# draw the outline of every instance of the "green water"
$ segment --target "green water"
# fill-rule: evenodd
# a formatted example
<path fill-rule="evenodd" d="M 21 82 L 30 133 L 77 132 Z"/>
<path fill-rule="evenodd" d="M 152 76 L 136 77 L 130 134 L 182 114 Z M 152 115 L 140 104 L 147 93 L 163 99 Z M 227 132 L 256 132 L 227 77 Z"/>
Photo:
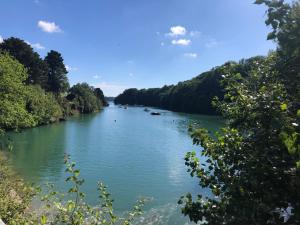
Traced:
<path fill-rule="evenodd" d="M 14 148 L 10 155 L 13 165 L 26 180 L 37 183 L 54 182 L 60 190 L 65 188 L 64 177 L 65 179 L 63 159 L 64 153 L 68 153 L 77 164 L 86 182 L 83 188 L 87 195 L 87 200 L 93 204 L 97 204 L 96 182 L 100 180 L 107 185 L 115 201 L 115 207 L 119 213 L 131 207 L 139 197 L 144 196 L 153 199 L 148 203 L 144 216 L 144 221 L 138 224 L 185 224 L 188 220 L 180 215 L 180 209 L 176 203 L 181 195 L 187 192 L 200 193 L 206 194 L 197 184 L 197 180 L 189 177 L 184 164 L 184 156 L 187 151 L 201 149 L 193 145 L 186 129 L 190 123 L 215 131 L 222 123 L 221 119 L 216 117 L 178 113 L 156 109 L 161 113 L 161 116 L 152 116 L 141 107 L 129 107 L 125 109 L 111 104 L 111 106 L 96 114 L 86 115 L 72 118 L 65 122 L 29 129 L 17 134 L 13 133 L 8 134 L 9 138 L 13 140 Z"/>

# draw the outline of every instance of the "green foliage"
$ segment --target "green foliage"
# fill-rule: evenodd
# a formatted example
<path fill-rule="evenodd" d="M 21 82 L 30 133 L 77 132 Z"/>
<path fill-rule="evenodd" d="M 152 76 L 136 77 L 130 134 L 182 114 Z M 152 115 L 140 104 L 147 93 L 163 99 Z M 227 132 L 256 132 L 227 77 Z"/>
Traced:
<path fill-rule="evenodd" d="M 77 110 L 82 113 L 89 113 L 97 111 L 101 109 L 105 103 L 103 103 L 104 98 L 103 95 L 102 91 L 99 89 L 101 92 L 97 91 L 95 91 L 93 87 L 90 86 L 86 83 L 78 83 L 71 88 L 67 97 L 67 99 L 73 103 L 73 109 Z M 101 95 L 102 92 L 102 96 Z"/>
<path fill-rule="evenodd" d="M 67 177 L 66 181 L 69 187 L 67 193 L 63 193 L 57 192 L 52 184 L 47 185 L 47 194 L 41 194 L 41 205 L 38 210 L 34 209 L 28 210 L 29 204 L 32 199 L 33 193 L 32 188 L 29 188 L 21 182 L 15 186 L 11 186 L 15 181 L 8 172 L 6 161 L 0 161 L 0 175 L 4 174 L 4 176 L 0 176 L 5 182 L 0 184 L 0 197 L 5 196 L 0 199 L 0 212 L 0 217 L 6 222 L 12 225 L 27 224 L 39 224 L 82 225 L 86 224 L 93 225 L 111 225 L 118 224 L 129 225 L 133 222 L 135 218 L 141 215 L 145 200 L 138 200 L 136 204 L 130 212 L 124 217 L 120 217 L 114 213 L 113 206 L 113 201 L 110 196 L 105 185 L 99 181 L 98 185 L 100 206 L 90 206 L 85 200 L 85 195 L 81 190 L 84 180 L 80 178 L 80 170 L 77 169 L 75 163 L 70 161 L 69 156 L 65 155 L 65 161 Z M 11 190 L 8 188 L 17 188 L 18 194 L 22 194 L 18 201 L 7 194 L 7 190 Z M 39 193 L 43 193 L 40 188 L 36 189 Z M 39 195 L 36 195 L 36 201 Z"/>
<path fill-rule="evenodd" d="M 281 84 L 278 72 L 272 67 L 275 59 L 274 55 L 270 55 L 263 63 L 258 63 L 257 68 L 252 70 L 249 76 L 245 79 L 239 74 L 226 73 L 226 67 L 224 82 L 226 93 L 223 101 L 216 100 L 216 105 L 228 122 L 228 127 L 221 130 L 215 138 L 211 137 L 206 130 L 201 129 L 193 131 L 192 136 L 194 144 L 203 146 L 201 153 L 203 161 L 199 160 L 197 154 L 193 152 L 188 153 L 185 159 L 191 175 L 199 178 L 201 188 L 210 188 L 213 198 L 199 195 L 195 201 L 190 193 L 182 197 L 179 203 L 184 204 L 182 211 L 193 221 L 205 221 L 209 224 L 285 224 L 281 213 L 291 210 L 286 224 L 300 224 L 300 195 L 299 191 L 300 179 L 297 163 L 299 157 L 292 154 L 295 150 L 295 135 L 289 136 L 289 132 L 296 117 L 289 117 L 289 105 L 291 104 L 288 100 L 284 85 Z"/>
<path fill-rule="evenodd" d="M 66 98 L 67 97 L 59 96 L 61 95 L 57 96 L 56 95 L 56 99 L 58 103 L 60 106 L 62 113 L 62 119 L 66 119 L 68 117 L 73 115 L 74 113 L 74 111 L 72 111 L 71 104 Z"/>
<path fill-rule="evenodd" d="M 300 44 L 299 40 L 300 24 L 300 5 L 298 1 L 288 4 L 281 0 L 257 0 L 256 4 L 264 4 L 268 6 L 266 24 L 272 26 L 273 30 L 267 37 L 278 42 L 278 49 L 264 60 L 256 63 L 247 76 L 234 72 L 226 67 L 223 68 L 225 76 L 223 83 L 225 90 L 224 100 L 216 99 L 214 103 L 228 122 L 228 126 L 218 133 L 215 138 L 210 136 L 206 130 L 198 129 L 191 132 L 194 144 L 203 146 L 201 153 L 203 160 L 199 160 L 198 155 L 194 152 L 189 152 L 185 159 L 191 176 L 197 176 L 200 187 L 210 189 L 212 197 L 198 195 L 196 199 L 190 194 L 182 197 L 178 203 L 183 204 L 182 212 L 195 222 L 201 221 L 206 224 L 226 224 L 230 225 L 243 224 L 300 224 L 300 119 L 299 112 L 300 74 Z"/>
<path fill-rule="evenodd" d="M 165 86 L 161 88 L 154 88 L 137 90 L 133 88 L 126 90 L 114 100 L 116 104 L 120 104 L 139 105 L 159 107 L 174 111 L 188 112 L 190 113 L 213 114 L 217 113 L 211 103 L 214 97 L 216 96 L 222 99 L 224 94 L 224 90 L 220 85 L 220 81 L 222 78 L 224 67 L 234 73 L 239 73 L 243 76 L 246 77 L 251 69 L 257 65 L 253 63 L 264 59 L 264 57 L 257 56 L 246 60 L 242 60 L 238 63 L 234 62 L 228 62 L 207 72 L 205 72 L 190 80 L 178 83 L 177 85 Z"/>
<path fill-rule="evenodd" d="M 49 68 L 48 79 L 48 90 L 57 94 L 60 93 L 66 92 L 69 88 L 69 84 L 67 76 L 67 71 L 65 66 L 63 62 L 63 59 L 60 53 L 56 51 L 51 50 L 47 55 L 45 58 L 45 62 L 46 62 Z"/>
<path fill-rule="evenodd" d="M 26 68 L 6 53 L 0 55 L 0 124 L 0 128 L 3 130 L 24 128 L 54 122 L 62 117 L 62 111 L 56 99 L 52 93 L 46 93 L 39 85 L 25 85 L 24 81 L 25 81 L 27 77 Z"/>
<path fill-rule="evenodd" d="M 44 89 L 47 85 L 48 75 L 48 66 L 32 48 L 29 44 L 22 40 L 18 38 L 10 37 L 12 38 L 5 39 L 3 43 L 0 44 L 0 49 L 7 52 L 21 63 L 28 71 L 28 77 L 26 80 L 27 84 L 36 84 L 41 85 Z"/>
<path fill-rule="evenodd" d="M 102 102 L 103 106 L 108 106 L 108 103 L 106 99 L 105 98 L 103 91 L 99 88 L 95 88 L 94 91 L 94 93 L 98 99 Z"/>
<path fill-rule="evenodd" d="M 100 88 L 95 89 L 85 84 L 79 84 L 70 89 L 70 94 L 67 99 L 63 93 L 69 91 L 69 83 L 66 75 L 67 71 L 63 62 L 62 56 L 57 51 L 50 51 L 47 55 L 44 60 L 41 60 L 39 55 L 27 43 L 20 39 L 16 38 L 9 38 L 0 44 L 0 113 L 0 131 L 30 127 L 50 123 L 64 119 L 78 111 L 82 113 L 88 113 L 97 111 L 103 107 L 108 105 Z"/>
<path fill-rule="evenodd" d="M 26 69 L 21 64 L 6 53 L 0 53 L 0 129 L 15 129 L 34 126 L 36 124 L 33 117 L 26 109 L 26 88 L 23 82 L 27 79 L 28 75 L 27 76 Z"/>
<path fill-rule="evenodd" d="M 15 224 L 17 225 L 24 224 L 23 214 L 28 207 L 32 199 L 34 192 L 32 188 L 24 184 L 24 182 L 15 174 L 10 166 L 7 162 L 7 158 L 0 151 L 0 218 L 6 223 L 11 225 Z"/>
<path fill-rule="evenodd" d="M 284 1 L 278 0 L 257 0 L 256 3 L 259 4 L 264 4 L 268 7 L 267 12 L 268 17 L 266 21 L 266 24 L 272 27 L 272 32 L 268 35 L 268 39 L 272 39 L 278 43 L 278 48 L 277 52 L 279 57 L 276 62 L 276 67 L 278 71 L 280 71 L 282 81 L 285 85 L 290 98 L 296 98 L 298 103 L 300 102 L 300 52 L 300 1 L 293 1 L 293 3 L 289 4 Z M 299 108 L 299 104 L 295 104 L 297 105 L 292 106 L 294 112 Z"/>
<path fill-rule="evenodd" d="M 26 88 L 27 93 L 26 106 L 27 111 L 32 115 L 35 121 L 38 125 L 46 124 L 57 121 L 62 117 L 62 111 L 56 99 L 52 93 L 47 93 L 39 86 L 27 86 Z"/>

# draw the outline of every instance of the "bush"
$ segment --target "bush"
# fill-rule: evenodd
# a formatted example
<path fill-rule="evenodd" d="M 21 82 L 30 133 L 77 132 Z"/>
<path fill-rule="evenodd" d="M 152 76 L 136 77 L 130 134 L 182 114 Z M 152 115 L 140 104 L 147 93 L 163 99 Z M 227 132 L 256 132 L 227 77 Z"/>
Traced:
<path fill-rule="evenodd" d="M 61 108 L 56 99 L 52 93 L 47 93 L 39 86 L 37 85 L 33 86 L 31 85 L 26 87 L 27 98 L 26 99 L 26 108 L 28 112 L 32 115 L 37 125 L 47 124 L 53 122 L 57 121 L 63 116 Z"/>
<path fill-rule="evenodd" d="M 24 220 L 22 218 L 31 201 L 34 192 L 33 189 L 23 183 L 23 181 L 14 173 L 12 169 L 9 165 L 5 156 L 1 151 L 0 154 L 0 217 L 5 223 L 10 224 L 23 224 Z"/>

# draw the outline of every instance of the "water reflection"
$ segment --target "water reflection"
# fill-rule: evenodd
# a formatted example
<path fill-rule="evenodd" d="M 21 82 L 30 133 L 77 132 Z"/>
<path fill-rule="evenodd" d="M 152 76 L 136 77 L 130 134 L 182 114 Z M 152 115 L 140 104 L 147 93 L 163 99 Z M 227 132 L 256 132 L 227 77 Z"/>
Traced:
<path fill-rule="evenodd" d="M 27 179 L 35 183 L 38 183 L 45 180 L 45 178 L 51 177 L 55 179 L 59 177 L 63 168 L 63 158 L 65 147 L 66 126 L 62 123 L 63 124 L 56 124 L 35 128 L 25 130 L 20 133 L 8 133 L 7 137 L 13 141 L 13 151 L 9 153 L 13 164 L 20 173 Z"/>

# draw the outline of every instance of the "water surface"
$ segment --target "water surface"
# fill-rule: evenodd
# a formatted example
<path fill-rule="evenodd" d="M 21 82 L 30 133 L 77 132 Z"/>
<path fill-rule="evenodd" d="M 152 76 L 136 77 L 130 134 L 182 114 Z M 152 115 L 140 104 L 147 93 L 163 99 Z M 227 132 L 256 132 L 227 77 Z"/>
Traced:
<path fill-rule="evenodd" d="M 221 119 L 217 117 L 179 113 L 156 109 L 149 109 L 161 112 L 161 116 L 152 116 L 149 112 L 145 112 L 143 107 L 129 107 L 125 109 L 112 104 L 99 113 L 74 117 L 65 122 L 25 130 L 19 134 L 13 133 L 8 134 L 14 143 L 14 149 L 10 155 L 13 165 L 26 180 L 37 183 L 53 182 L 61 189 L 65 188 L 64 181 L 65 177 L 63 159 L 64 153 L 68 153 L 76 163 L 86 181 L 83 188 L 87 195 L 88 201 L 93 204 L 97 204 L 97 198 L 98 194 L 96 188 L 97 181 L 101 180 L 107 185 L 115 201 L 115 206 L 118 212 L 129 209 L 139 197 L 144 196 L 153 199 L 148 203 L 144 216 L 146 221 L 151 220 L 142 224 L 183 224 L 188 220 L 180 215 L 180 210 L 176 203 L 181 195 L 187 192 L 204 193 L 197 184 L 197 180 L 189 177 L 184 164 L 184 155 L 188 151 L 201 149 L 192 145 L 192 141 L 187 132 L 188 125 L 193 124 L 214 131 L 220 127 L 222 123 Z"/>

